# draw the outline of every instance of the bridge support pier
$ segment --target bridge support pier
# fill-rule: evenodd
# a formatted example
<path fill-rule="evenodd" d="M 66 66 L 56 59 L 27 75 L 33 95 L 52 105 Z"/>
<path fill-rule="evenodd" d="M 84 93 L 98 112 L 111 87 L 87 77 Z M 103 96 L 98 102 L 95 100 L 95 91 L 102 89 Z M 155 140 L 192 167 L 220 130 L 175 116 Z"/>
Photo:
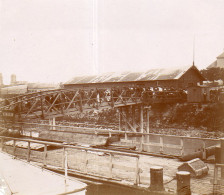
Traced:
<path fill-rule="evenodd" d="M 136 123 L 135 110 L 136 109 L 135 105 L 132 105 L 132 112 L 131 110 L 132 114 L 132 125 L 135 131 L 136 131 Z"/>
<path fill-rule="evenodd" d="M 128 111 L 128 107 L 124 107 L 123 110 L 124 112 L 123 113 L 125 117 L 124 119 L 125 119 L 124 123 L 125 121 L 124 125 L 125 123 L 125 131 L 128 131 L 128 121 L 129 117 L 128 119 L 129 116 Z"/>
<path fill-rule="evenodd" d="M 144 133 L 143 124 L 144 120 L 144 116 L 143 113 L 144 115 L 143 109 L 143 105 L 140 105 L 140 132 L 143 133 Z M 140 143 L 140 147 L 139 150 L 142 151 L 143 149 L 144 135 L 142 134 Z"/>
<path fill-rule="evenodd" d="M 221 164 L 224 164 L 224 138 L 221 138 Z M 221 167 L 221 178 L 224 179 L 224 167 Z"/>
<path fill-rule="evenodd" d="M 140 108 L 140 131 L 142 134 L 144 130 L 143 129 L 143 115 L 144 117 L 143 112 L 143 105 L 141 105 Z"/>
<path fill-rule="evenodd" d="M 150 110 L 150 108 L 147 108 L 147 112 L 146 121 L 146 132 L 149 133 L 150 133 L 149 124 Z M 150 137 L 148 134 L 146 137 L 146 143 L 149 143 L 150 139 Z M 147 146 L 147 150 L 148 148 L 150 146 Z"/>
<path fill-rule="evenodd" d="M 51 119 L 49 119 L 49 125 L 53 127 L 50 127 L 50 130 L 55 130 L 55 128 L 56 122 L 55 117 Z"/>
<path fill-rule="evenodd" d="M 119 131 L 121 131 L 121 125 L 122 117 L 121 112 L 121 108 L 118 108 L 118 112 L 119 122 Z"/>

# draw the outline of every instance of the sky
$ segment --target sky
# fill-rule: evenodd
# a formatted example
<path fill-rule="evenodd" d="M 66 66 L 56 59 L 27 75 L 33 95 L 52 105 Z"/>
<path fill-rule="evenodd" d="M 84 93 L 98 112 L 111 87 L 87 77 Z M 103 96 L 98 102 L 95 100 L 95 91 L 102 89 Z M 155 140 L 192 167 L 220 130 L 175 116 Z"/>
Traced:
<path fill-rule="evenodd" d="M 65 82 L 78 75 L 85 75 L 104 72 L 139 71 L 155 68 L 181 68 L 192 64 L 193 60 L 193 40 L 195 40 L 195 65 L 200 69 L 206 68 L 211 63 L 216 60 L 216 57 L 224 51 L 224 10 L 224 0 L 218 0 L 98 0 L 0 0 L 0 71 L 3 75 L 4 79 L 4 84 L 8 84 L 10 79 L 10 74 L 17 74 L 17 80 L 25 80 L 31 82 Z"/>

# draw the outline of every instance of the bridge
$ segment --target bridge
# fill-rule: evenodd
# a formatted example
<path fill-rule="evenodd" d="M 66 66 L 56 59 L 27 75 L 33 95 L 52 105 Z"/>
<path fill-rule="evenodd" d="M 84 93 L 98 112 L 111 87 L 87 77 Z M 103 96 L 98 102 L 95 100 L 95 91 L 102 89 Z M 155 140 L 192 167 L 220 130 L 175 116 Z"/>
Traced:
<path fill-rule="evenodd" d="M 0 110 L 3 120 L 12 122 L 19 121 L 25 121 L 29 119 L 53 119 L 67 115 L 73 115 L 79 113 L 87 113 L 91 111 L 98 110 L 107 109 L 118 108 L 121 115 L 121 119 L 126 120 L 127 124 L 132 129 L 136 129 L 136 125 L 130 124 L 130 121 L 128 119 L 128 111 L 130 114 L 130 108 L 132 107 L 133 116 L 137 105 L 141 109 L 157 103 L 172 103 L 184 101 L 186 97 L 185 97 L 181 91 L 152 91 L 141 88 L 112 88 L 110 89 L 72 90 L 64 89 L 52 90 L 26 94 L 17 96 L 13 98 L 6 99 L 0 102 Z"/>

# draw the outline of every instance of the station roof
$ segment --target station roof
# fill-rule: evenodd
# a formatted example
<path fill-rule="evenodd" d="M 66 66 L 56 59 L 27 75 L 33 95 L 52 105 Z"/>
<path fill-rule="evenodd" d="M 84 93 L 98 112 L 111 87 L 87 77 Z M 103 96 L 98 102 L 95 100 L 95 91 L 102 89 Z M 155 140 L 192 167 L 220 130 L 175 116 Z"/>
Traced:
<path fill-rule="evenodd" d="M 224 58 L 224 52 L 220 54 L 217 58 Z"/>
<path fill-rule="evenodd" d="M 28 88 L 32 89 L 30 88 L 35 89 L 44 89 L 47 88 L 45 89 L 49 88 L 53 88 L 54 89 L 59 88 L 59 85 L 54 83 L 29 83 L 27 84 Z"/>
<path fill-rule="evenodd" d="M 99 75 L 83 76 L 75 77 L 68 81 L 69 82 L 63 83 L 66 85 L 73 84 L 77 84 L 98 83 L 119 82 L 144 81 L 159 80 L 168 80 L 179 79 L 187 71 L 192 68 L 196 69 L 199 72 L 197 68 L 193 66 L 188 67 L 176 69 L 153 69 L 142 72 L 129 72 L 131 71 L 123 72 L 119 73 L 115 72 L 104 73 Z"/>

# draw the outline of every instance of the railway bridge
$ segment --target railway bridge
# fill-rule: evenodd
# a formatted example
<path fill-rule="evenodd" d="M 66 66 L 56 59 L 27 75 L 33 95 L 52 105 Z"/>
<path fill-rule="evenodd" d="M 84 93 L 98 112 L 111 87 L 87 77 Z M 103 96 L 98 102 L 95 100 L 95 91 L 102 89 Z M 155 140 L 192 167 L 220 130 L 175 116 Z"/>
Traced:
<path fill-rule="evenodd" d="M 100 89 L 95 88 L 88 90 L 75 89 L 77 90 L 62 89 L 38 92 L 21 95 L 1 101 L 0 106 L 1 115 L 4 121 L 9 121 L 12 123 L 19 121 L 26 121 L 30 119 L 48 119 L 52 125 L 55 125 L 55 118 L 67 115 L 73 115 L 79 113 L 87 113 L 91 111 L 117 108 L 119 112 L 119 121 L 125 123 L 125 129 L 129 128 L 135 131 L 137 126 L 135 120 L 136 116 L 135 112 L 138 108 L 140 112 L 140 124 L 139 126 L 142 131 L 143 127 L 143 109 L 148 108 L 153 104 L 163 103 L 163 104 L 179 102 L 182 102 L 186 100 L 182 91 L 152 91 L 139 88 L 126 88 L 120 89 L 116 88 L 106 89 Z"/>

